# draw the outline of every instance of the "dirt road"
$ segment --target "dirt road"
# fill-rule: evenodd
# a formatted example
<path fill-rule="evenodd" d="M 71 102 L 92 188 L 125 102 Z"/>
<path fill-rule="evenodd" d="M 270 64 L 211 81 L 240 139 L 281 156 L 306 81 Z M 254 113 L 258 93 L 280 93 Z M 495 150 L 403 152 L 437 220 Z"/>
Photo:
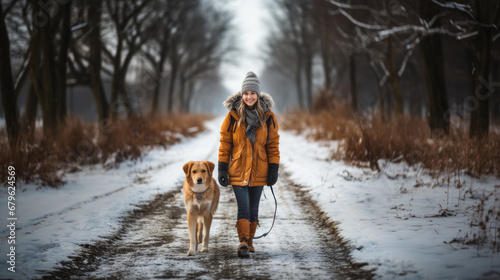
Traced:
<path fill-rule="evenodd" d="M 51 272 L 47 278 L 122 279 L 199 279 L 364 279 L 373 277 L 370 273 L 359 268 L 363 265 L 351 263 L 347 247 L 335 237 L 335 229 L 321 214 L 308 194 L 288 180 L 285 173 L 281 171 L 279 183 L 274 187 L 278 202 L 278 212 L 275 226 L 268 236 L 254 241 L 256 252 L 250 259 L 238 259 L 236 251 L 238 241 L 235 227 L 236 215 L 236 203 L 231 188 L 221 188 L 221 199 L 212 227 L 209 251 L 188 257 L 186 253 L 189 247 L 189 239 L 181 185 L 177 191 L 158 195 L 154 200 L 142 205 L 122 219 L 122 227 L 117 233 L 96 244 L 82 245 L 82 252 L 70 262 L 64 263 L 62 268 Z M 261 227 L 256 231 L 259 236 L 270 228 L 274 212 L 274 200 L 267 186 L 265 192 L 266 197 L 262 197 L 260 215 Z"/>

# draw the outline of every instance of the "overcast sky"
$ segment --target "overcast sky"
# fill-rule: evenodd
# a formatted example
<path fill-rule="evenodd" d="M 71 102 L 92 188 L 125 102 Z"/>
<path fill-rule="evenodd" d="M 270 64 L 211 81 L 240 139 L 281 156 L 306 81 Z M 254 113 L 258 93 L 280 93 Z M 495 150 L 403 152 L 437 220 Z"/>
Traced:
<path fill-rule="evenodd" d="M 242 81 L 248 71 L 253 71 L 259 76 L 264 66 L 260 53 L 262 50 L 268 32 L 270 28 L 268 25 L 269 23 L 270 14 L 264 0 L 228 0 L 222 1 L 227 9 L 234 14 L 233 25 L 235 29 L 236 43 L 240 50 L 235 60 L 235 65 L 223 64 L 220 73 L 223 79 L 224 85 L 233 93 L 240 91 Z"/>

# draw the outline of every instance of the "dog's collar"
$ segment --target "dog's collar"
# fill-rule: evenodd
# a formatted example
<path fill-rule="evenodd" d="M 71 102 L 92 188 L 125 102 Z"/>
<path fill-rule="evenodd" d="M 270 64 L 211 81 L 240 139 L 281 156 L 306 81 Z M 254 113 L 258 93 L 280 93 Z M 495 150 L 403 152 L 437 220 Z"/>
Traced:
<path fill-rule="evenodd" d="M 197 199 L 200 200 L 204 199 L 203 198 L 203 194 L 208 190 L 208 187 L 205 191 L 201 192 L 195 192 L 190 188 L 189 188 L 191 192 L 195 194 Z"/>

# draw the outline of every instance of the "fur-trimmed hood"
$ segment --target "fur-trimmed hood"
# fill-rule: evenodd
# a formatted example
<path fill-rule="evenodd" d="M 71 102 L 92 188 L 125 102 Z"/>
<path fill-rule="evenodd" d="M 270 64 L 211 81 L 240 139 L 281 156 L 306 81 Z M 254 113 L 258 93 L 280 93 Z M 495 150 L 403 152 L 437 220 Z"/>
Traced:
<path fill-rule="evenodd" d="M 229 110 L 237 110 L 236 105 L 237 104 L 242 100 L 242 94 L 243 93 L 239 92 L 235 94 L 228 97 L 223 103 L 224 107 L 225 107 Z M 261 91 L 259 99 L 260 102 L 264 102 L 267 106 L 268 110 L 273 108 L 275 104 L 273 99 L 270 94 Z"/>

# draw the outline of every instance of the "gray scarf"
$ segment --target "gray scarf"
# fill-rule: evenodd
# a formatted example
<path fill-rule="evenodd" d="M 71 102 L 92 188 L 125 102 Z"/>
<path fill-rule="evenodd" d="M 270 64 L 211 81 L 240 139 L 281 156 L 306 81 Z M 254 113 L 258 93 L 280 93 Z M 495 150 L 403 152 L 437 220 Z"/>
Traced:
<path fill-rule="evenodd" d="M 247 125 L 246 129 L 245 134 L 249 140 L 253 143 L 255 142 L 255 132 L 256 128 L 262 126 L 260 122 L 259 121 L 258 116 L 255 109 L 245 109 L 246 111 L 246 116 L 245 121 Z M 241 101 L 242 103 L 241 99 L 234 104 L 234 108 L 237 112 L 237 108 L 239 108 Z M 264 108 L 264 112 L 268 112 L 268 107 L 266 103 L 262 102 Z M 258 100 L 259 103 L 262 100 Z"/>
<path fill-rule="evenodd" d="M 258 116 L 255 109 L 246 109 L 246 118 L 245 120 L 247 125 L 245 134 L 252 143 L 256 142 L 255 141 L 255 131 L 256 127 L 260 127 L 262 125 L 259 121 Z"/>

